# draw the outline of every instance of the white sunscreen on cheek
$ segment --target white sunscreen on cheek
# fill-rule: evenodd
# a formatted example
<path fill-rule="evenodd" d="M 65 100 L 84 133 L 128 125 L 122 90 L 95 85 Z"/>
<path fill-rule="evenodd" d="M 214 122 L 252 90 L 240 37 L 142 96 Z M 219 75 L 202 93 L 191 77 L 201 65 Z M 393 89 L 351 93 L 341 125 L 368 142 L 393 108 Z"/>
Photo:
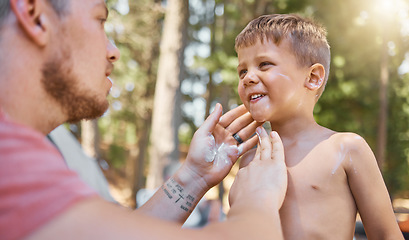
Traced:
<path fill-rule="evenodd" d="M 292 80 L 287 76 L 283 74 L 279 73 L 278 74 L 278 75 L 283 77 L 287 79 L 288 80 Z"/>

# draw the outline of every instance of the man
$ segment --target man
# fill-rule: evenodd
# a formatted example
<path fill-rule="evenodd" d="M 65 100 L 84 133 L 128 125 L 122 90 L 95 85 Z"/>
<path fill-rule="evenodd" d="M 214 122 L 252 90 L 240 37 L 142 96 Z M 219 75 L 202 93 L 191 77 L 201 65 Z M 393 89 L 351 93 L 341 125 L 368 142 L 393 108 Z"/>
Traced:
<path fill-rule="evenodd" d="M 98 117 L 108 108 L 106 97 L 111 86 L 109 78 L 114 63 L 119 57 L 118 49 L 109 42 L 104 31 L 104 26 L 108 13 L 104 0 L 1 0 L 0 5 L 0 67 L 2 75 L 0 79 L 0 239 L 201 239 L 282 239 L 282 235 L 278 213 L 283 201 L 287 184 L 287 178 L 281 141 L 276 133 L 268 134 L 262 127 L 257 128 L 259 149 L 252 163 L 240 170 L 232 187 L 230 197 L 231 209 L 225 222 L 212 224 L 200 230 L 181 230 L 181 226 L 205 192 L 218 183 L 226 176 L 239 156 L 251 148 L 258 140 L 251 135 L 259 124 L 254 122 L 242 106 L 226 113 L 221 120 L 222 109 L 219 104 L 193 137 L 188 156 L 184 164 L 157 192 L 145 205 L 135 211 L 121 208 L 98 197 L 96 193 L 80 181 L 77 175 L 67 169 L 60 154 L 45 138 L 46 134 L 65 121 L 73 121 Z"/>

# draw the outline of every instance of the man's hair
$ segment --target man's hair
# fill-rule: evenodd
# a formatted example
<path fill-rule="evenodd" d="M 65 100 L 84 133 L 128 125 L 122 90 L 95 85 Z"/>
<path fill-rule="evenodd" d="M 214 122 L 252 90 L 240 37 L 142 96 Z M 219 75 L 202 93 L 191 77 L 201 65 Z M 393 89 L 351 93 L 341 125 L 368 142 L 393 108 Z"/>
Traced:
<path fill-rule="evenodd" d="M 51 5 L 58 15 L 61 16 L 65 14 L 68 11 L 68 7 L 70 0 L 47 0 Z M 8 0 L 0 0 L 0 26 L 3 24 L 4 20 L 8 15 L 10 12 L 10 1 Z"/>
<path fill-rule="evenodd" d="M 271 41 L 278 46 L 282 41 L 284 39 L 288 40 L 291 49 L 300 65 L 309 67 L 316 63 L 323 64 L 325 71 L 324 83 L 318 92 L 318 97 L 321 96 L 327 82 L 330 68 L 330 48 L 326 38 L 327 32 L 325 28 L 312 20 L 293 14 L 274 14 L 261 16 L 251 21 L 236 38 L 235 43 L 235 47 L 236 51 L 243 47 L 248 47 L 255 44 L 259 40 L 262 44 L 266 41 Z"/>

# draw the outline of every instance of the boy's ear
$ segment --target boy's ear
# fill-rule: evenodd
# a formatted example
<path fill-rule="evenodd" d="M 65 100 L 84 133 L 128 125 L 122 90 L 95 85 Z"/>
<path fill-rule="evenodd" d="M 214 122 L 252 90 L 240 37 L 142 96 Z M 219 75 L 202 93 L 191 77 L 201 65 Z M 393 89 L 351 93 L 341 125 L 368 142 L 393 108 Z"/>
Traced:
<path fill-rule="evenodd" d="M 45 13 L 46 8 L 46 4 L 44 0 L 10 0 L 10 5 L 11 9 L 15 15 L 19 25 L 28 37 L 34 42 L 38 45 L 42 47 L 47 43 L 48 37 L 49 24 L 48 17 Z"/>
<path fill-rule="evenodd" d="M 305 87 L 306 87 L 311 90 L 317 90 L 323 85 L 325 77 L 325 70 L 322 64 L 316 63 L 309 68 L 309 74 L 306 79 L 305 82 Z"/>

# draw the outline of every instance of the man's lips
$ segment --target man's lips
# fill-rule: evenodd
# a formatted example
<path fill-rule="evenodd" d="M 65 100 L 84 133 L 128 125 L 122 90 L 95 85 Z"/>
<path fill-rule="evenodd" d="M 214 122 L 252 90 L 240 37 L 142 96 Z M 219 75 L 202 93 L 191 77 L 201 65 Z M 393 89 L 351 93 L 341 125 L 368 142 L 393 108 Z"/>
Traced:
<path fill-rule="evenodd" d="M 114 66 L 112 63 L 108 63 L 106 69 L 106 77 L 109 77 L 111 74 L 113 70 Z"/>
<path fill-rule="evenodd" d="M 105 74 L 107 79 L 110 81 L 110 88 L 112 88 L 113 84 L 113 82 L 111 78 L 110 77 L 111 74 L 113 69 L 113 64 L 108 64 L 108 66 Z"/>
<path fill-rule="evenodd" d="M 110 82 L 111 84 L 111 88 L 113 84 L 113 83 L 112 79 L 108 76 L 107 77 L 107 78 Z"/>

